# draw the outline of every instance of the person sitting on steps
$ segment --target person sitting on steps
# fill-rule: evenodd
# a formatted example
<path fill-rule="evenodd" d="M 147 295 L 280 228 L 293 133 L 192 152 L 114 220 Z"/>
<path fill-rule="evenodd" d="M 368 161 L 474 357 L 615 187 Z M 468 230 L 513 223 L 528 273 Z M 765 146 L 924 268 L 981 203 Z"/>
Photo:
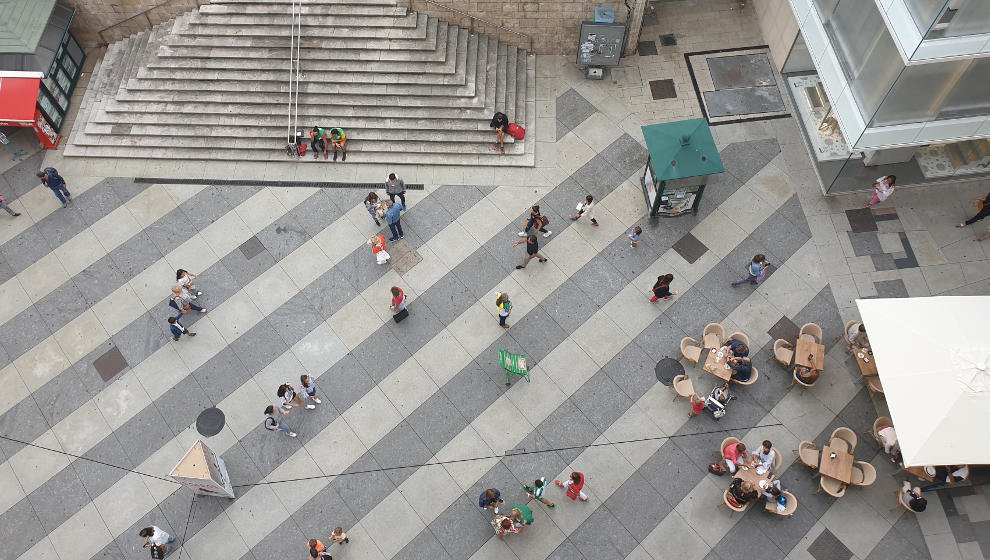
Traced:
<path fill-rule="evenodd" d="M 322 152 L 324 156 L 324 159 L 328 159 L 327 137 L 328 135 L 326 129 L 314 126 L 310 132 L 311 144 L 311 149 L 313 152 L 313 158 L 318 159 L 320 151 L 320 146 L 322 146 Z"/>
<path fill-rule="evenodd" d="M 336 161 L 338 150 L 341 152 L 342 156 L 341 161 L 346 161 L 346 145 L 347 139 L 346 134 L 342 128 L 332 128 L 330 131 L 330 136 L 331 146 L 333 153 L 333 160 Z"/>
<path fill-rule="evenodd" d="M 504 144 L 504 136 L 507 131 L 509 122 L 507 115 L 501 112 L 495 112 L 489 127 L 495 129 L 496 133 L 496 141 L 493 146 L 493 150 L 500 151 L 501 155 L 505 153 Z"/>

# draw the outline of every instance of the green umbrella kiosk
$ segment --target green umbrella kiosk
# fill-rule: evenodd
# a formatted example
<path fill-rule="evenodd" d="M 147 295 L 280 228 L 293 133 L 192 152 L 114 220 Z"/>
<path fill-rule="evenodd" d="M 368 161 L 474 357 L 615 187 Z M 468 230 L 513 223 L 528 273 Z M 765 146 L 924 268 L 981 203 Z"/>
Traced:
<path fill-rule="evenodd" d="M 678 216 L 689 212 L 696 214 L 709 175 L 725 171 L 709 127 L 705 118 L 642 126 L 649 155 L 642 181 L 642 187 L 651 216 Z"/>

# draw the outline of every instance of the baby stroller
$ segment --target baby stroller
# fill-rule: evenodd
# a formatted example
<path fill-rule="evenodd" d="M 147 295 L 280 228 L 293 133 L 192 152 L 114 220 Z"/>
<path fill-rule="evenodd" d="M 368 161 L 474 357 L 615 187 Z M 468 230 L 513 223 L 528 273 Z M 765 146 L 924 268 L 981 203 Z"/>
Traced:
<path fill-rule="evenodd" d="M 705 408 L 712 412 L 714 419 L 717 421 L 725 416 L 727 404 L 736 397 L 729 395 L 728 382 L 723 386 L 715 386 L 705 402 Z"/>

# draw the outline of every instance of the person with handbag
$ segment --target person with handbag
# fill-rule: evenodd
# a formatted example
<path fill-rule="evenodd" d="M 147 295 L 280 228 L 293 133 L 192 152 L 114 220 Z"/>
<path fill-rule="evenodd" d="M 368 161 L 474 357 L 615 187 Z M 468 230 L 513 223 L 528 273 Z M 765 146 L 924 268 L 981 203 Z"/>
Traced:
<path fill-rule="evenodd" d="M 390 291 L 392 297 L 390 307 L 394 315 L 406 310 L 406 297 L 402 289 L 397 286 L 393 286 Z"/>
<path fill-rule="evenodd" d="M 896 175 L 886 175 L 877 179 L 873 184 L 874 193 L 873 197 L 869 203 L 867 203 L 866 208 L 870 208 L 877 203 L 885 200 L 893 193 L 896 180 Z"/>
<path fill-rule="evenodd" d="M 592 226 L 598 226 L 598 224 L 594 210 L 595 204 L 593 195 L 589 194 L 585 199 L 577 204 L 576 208 L 577 214 L 569 217 L 572 221 L 576 221 L 586 214 L 589 216 Z"/>
<path fill-rule="evenodd" d="M 543 233 L 545 238 L 550 236 L 553 232 L 546 229 L 546 226 L 549 222 L 549 218 L 541 215 L 539 205 L 533 205 L 530 211 L 530 215 L 523 230 L 517 234 L 520 237 L 526 237 L 529 233 L 530 229 L 537 228 L 539 232 Z"/>
<path fill-rule="evenodd" d="M 757 285 L 765 278 L 771 264 L 763 254 L 757 254 L 747 266 L 746 270 L 747 276 L 738 280 L 733 281 L 731 285 L 735 287 L 747 282 Z"/>
<path fill-rule="evenodd" d="M 138 535 L 144 539 L 143 548 L 153 549 L 151 553 L 152 558 L 163 558 L 169 555 L 173 548 L 173 544 L 176 539 L 163 530 L 156 526 L 152 525 L 141 529 Z"/>
<path fill-rule="evenodd" d="M 206 313 L 207 309 L 194 304 L 184 295 L 182 287 L 178 285 L 174 285 L 172 288 L 173 296 L 170 301 L 170 305 L 180 311 L 182 315 L 186 314 L 189 310 L 197 311 L 201 313 Z"/>

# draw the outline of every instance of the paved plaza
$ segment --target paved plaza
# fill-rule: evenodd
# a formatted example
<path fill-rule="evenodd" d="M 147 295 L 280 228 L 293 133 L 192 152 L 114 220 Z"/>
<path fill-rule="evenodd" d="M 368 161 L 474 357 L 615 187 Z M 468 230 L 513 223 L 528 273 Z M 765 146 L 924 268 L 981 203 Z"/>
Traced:
<path fill-rule="evenodd" d="M 171 559 L 234 560 L 304 557 L 306 540 L 344 526 L 351 543 L 328 550 L 339 559 L 714 559 L 990 559 L 990 496 L 984 479 L 929 494 L 928 510 L 918 516 L 892 507 L 902 476 L 865 432 L 886 409 L 882 395 L 871 397 L 842 343 L 834 344 L 859 298 L 990 294 L 990 242 L 976 242 L 984 227 L 954 228 L 970 211 L 968 200 L 989 190 L 987 182 L 901 190 L 869 212 L 864 194 L 823 198 L 793 117 L 712 127 L 727 172 L 711 179 L 697 216 L 650 220 L 638 182 L 647 156 L 639 126 L 662 120 L 612 82 L 586 82 L 568 58 L 537 58 L 536 167 L 527 169 L 395 167 L 400 176 L 425 188 L 408 191 L 403 240 L 389 246 L 393 261 L 379 267 L 366 241 L 379 231 L 361 204 L 367 190 L 273 186 L 273 179 L 380 180 L 392 169 L 348 163 L 346 171 L 306 164 L 296 177 L 290 163 L 200 165 L 202 176 L 254 180 L 254 186 L 143 181 L 174 176 L 160 163 L 64 158 L 57 152 L 2 157 L 0 190 L 20 218 L 0 214 L 0 331 L 0 560 L 146 559 L 137 531 L 153 523 L 180 539 Z M 748 334 L 760 380 L 750 387 L 735 387 L 726 418 L 687 417 L 689 405 L 658 380 L 653 367 L 664 357 L 678 358 L 681 338 L 698 338 L 711 321 Z M 792 518 L 767 515 L 760 506 L 732 516 L 720 503 L 728 479 L 706 472 L 728 435 L 754 449 L 767 438 L 784 454 L 780 480 L 800 502 Z M 839 425 L 861 434 L 854 454 L 880 472 L 874 486 L 849 488 L 841 500 L 817 494 L 815 473 L 791 461 L 801 439 L 822 444 Z M 484 488 L 500 488 L 506 506 L 528 502 L 521 487 L 537 477 L 564 478 L 572 469 L 586 473 L 589 503 L 571 502 L 554 486 L 547 492 L 556 510 L 532 502 L 535 524 L 500 541 L 476 501 Z M 823 379 L 807 392 L 790 386 L 791 374 L 771 359 L 773 341 L 812 321 L 822 326 L 828 351 Z M 236 500 L 196 496 L 166 475 L 199 438 L 223 457 L 234 485 Z M 293 410 L 286 418 L 297 439 L 265 430 L 263 411 L 282 382 L 294 383 L 303 372 L 313 376 L 323 401 L 315 410 Z M 167 298 L 177 267 L 196 272 L 206 314 L 183 317 L 197 338 L 170 339 Z M 551 237 L 538 239 L 548 262 L 515 269 L 525 253 L 517 235 L 532 203 L 550 218 Z M 52 164 L 65 176 L 74 201 L 64 210 L 33 173 Z M 527 355 L 532 380 L 506 383 L 496 353 L 503 349 Z M 775 265 L 762 285 L 729 287 L 756 252 Z M 207 438 L 196 433 L 196 416 L 213 405 L 226 414 L 223 432 Z M 588 193 L 596 196 L 599 227 L 567 218 Z M 409 319 L 396 325 L 388 308 L 394 284 L 409 295 Z M 663 273 L 673 273 L 675 297 L 650 304 L 650 287 Z M 495 292 L 509 292 L 513 306 L 507 331 L 498 326 Z M 699 394 L 717 381 L 697 366 L 685 364 Z M 637 224 L 644 232 L 638 247 L 631 247 L 625 234 Z M 656 64 L 633 55 L 627 66 Z"/>

